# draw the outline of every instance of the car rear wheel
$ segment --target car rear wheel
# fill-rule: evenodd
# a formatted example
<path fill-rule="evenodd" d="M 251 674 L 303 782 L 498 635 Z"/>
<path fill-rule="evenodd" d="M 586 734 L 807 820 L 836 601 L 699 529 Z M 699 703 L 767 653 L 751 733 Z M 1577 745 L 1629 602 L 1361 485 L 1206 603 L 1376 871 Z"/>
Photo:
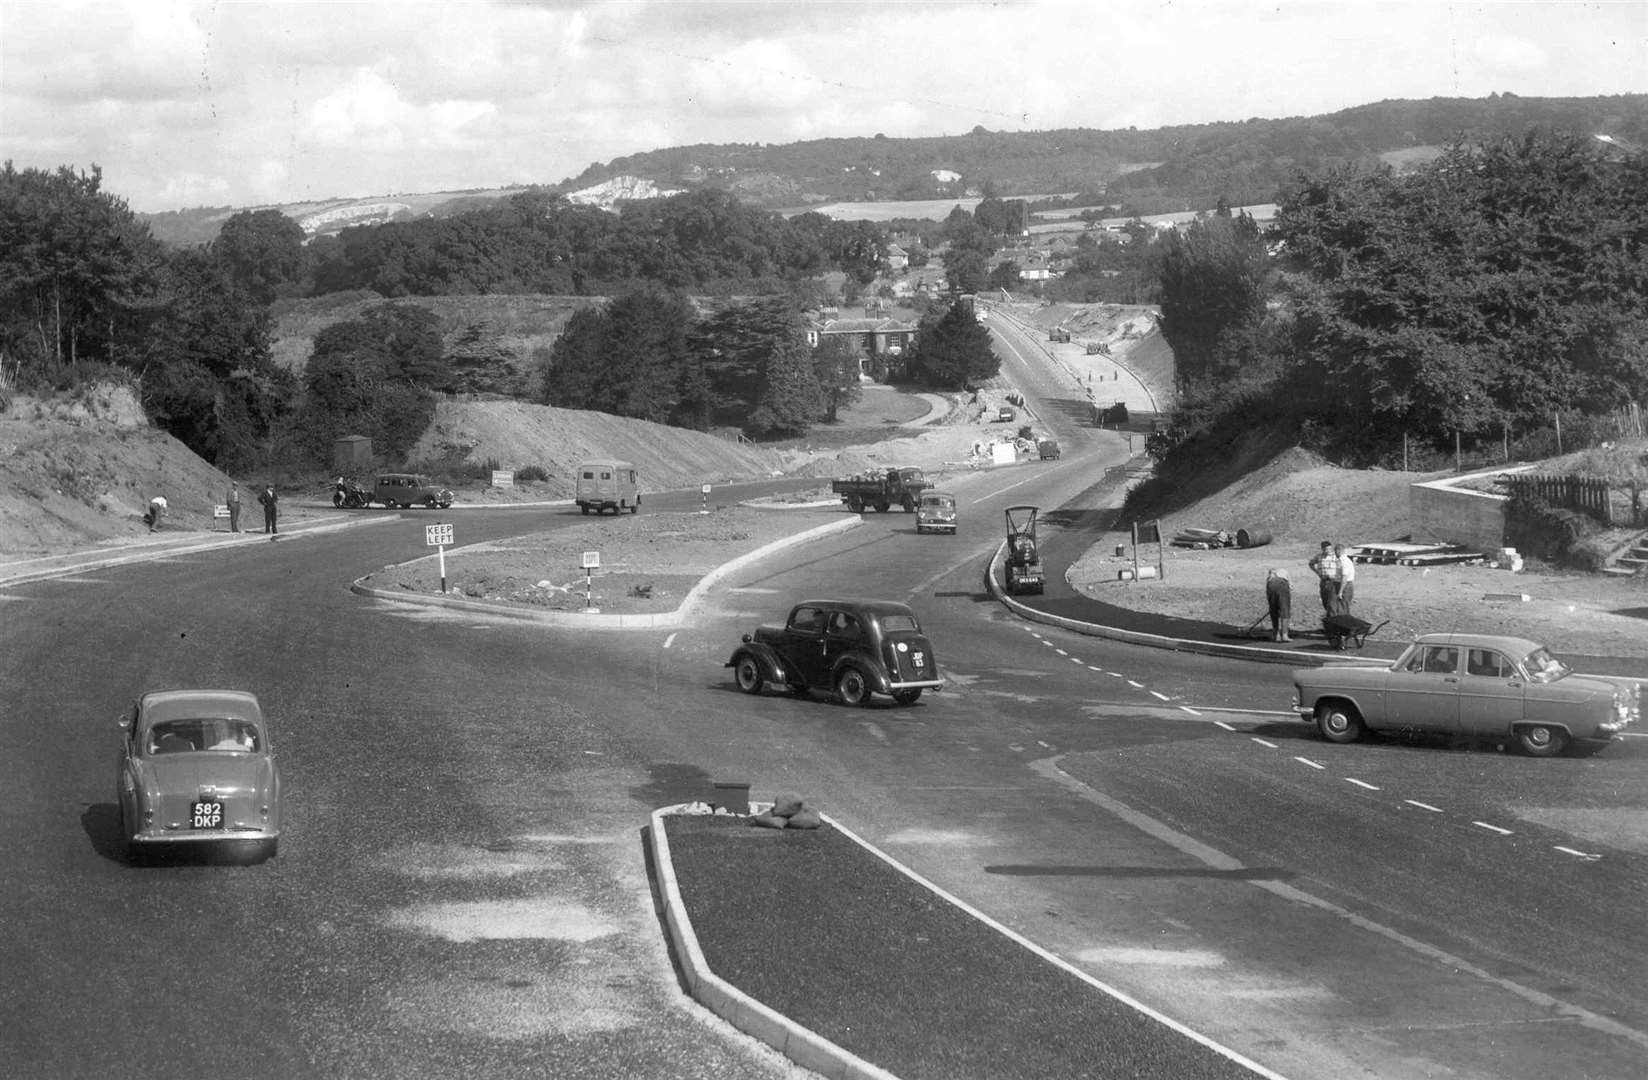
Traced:
<path fill-rule="evenodd" d="M 1336 743 L 1351 743 L 1361 737 L 1364 729 L 1362 718 L 1353 706 L 1340 702 L 1325 702 L 1318 705 L 1316 712 L 1316 723 L 1324 739 Z"/>
<path fill-rule="evenodd" d="M 736 684 L 742 692 L 749 694 L 757 694 L 762 690 L 764 681 L 759 664 L 753 657 L 747 655 L 739 658 L 734 668 Z"/>
<path fill-rule="evenodd" d="M 922 688 L 915 688 L 896 691 L 893 695 L 894 700 L 898 705 L 907 706 L 915 703 L 921 696 L 922 692 Z"/>
<path fill-rule="evenodd" d="M 1519 727 L 1515 732 L 1517 743 L 1524 753 L 1534 757 L 1551 757 L 1560 754 L 1568 744 L 1568 735 L 1563 729 L 1546 725 L 1536 724 Z"/>
<path fill-rule="evenodd" d="M 431 509 L 436 509 L 438 506 L 438 500 L 432 496 L 426 497 L 425 504 L 426 508 Z"/>
<path fill-rule="evenodd" d="M 852 707 L 869 705 L 871 694 L 868 682 L 862 672 L 852 667 L 847 667 L 840 672 L 836 681 L 836 690 L 842 704 Z"/>

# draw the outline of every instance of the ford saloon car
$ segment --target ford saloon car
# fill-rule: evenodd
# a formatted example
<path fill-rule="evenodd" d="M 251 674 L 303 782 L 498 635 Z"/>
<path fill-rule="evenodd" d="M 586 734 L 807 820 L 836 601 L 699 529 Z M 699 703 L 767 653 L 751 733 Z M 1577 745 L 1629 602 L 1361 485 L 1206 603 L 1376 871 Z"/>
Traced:
<path fill-rule="evenodd" d="M 913 705 L 925 689 L 937 690 L 943 686 L 932 647 L 911 608 L 902 603 L 878 600 L 807 600 L 795 606 L 782 626 L 763 626 L 745 636 L 724 666 L 733 668 L 738 689 L 756 695 L 769 683 L 799 694 L 812 690 L 832 691 L 844 705 L 870 705 L 872 694 L 888 695 L 899 705 Z"/>
<path fill-rule="evenodd" d="M 1313 722 L 1324 738 L 1337 743 L 1353 742 L 1369 729 L 1452 733 L 1467 737 L 1506 738 L 1534 757 L 1554 756 L 1569 748 L 1586 752 L 1600 749 L 1640 716 L 1640 696 L 1634 684 L 1577 674 L 1542 645 L 1528 639 L 1480 634 L 1443 633 L 1420 636 L 1389 667 L 1331 666 L 1293 671 L 1294 707 L 1302 719 Z"/>
<path fill-rule="evenodd" d="M 256 696 L 240 690 L 160 690 L 141 695 L 118 720 L 122 733 L 117 782 L 121 836 L 133 857 L 169 845 L 206 846 L 267 859 L 276 853 L 281 825 L 281 786 L 265 720 Z"/>

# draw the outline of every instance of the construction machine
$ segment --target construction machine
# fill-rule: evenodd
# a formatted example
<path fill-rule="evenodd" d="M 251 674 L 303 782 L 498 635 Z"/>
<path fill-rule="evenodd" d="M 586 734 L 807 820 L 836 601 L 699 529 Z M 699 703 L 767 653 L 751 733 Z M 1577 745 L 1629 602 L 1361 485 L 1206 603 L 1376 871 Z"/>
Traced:
<path fill-rule="evenodd" d="M 1030 593 L 1039 594 L 1044 591 L 1045 577 L 1036 536 L 1036 525 L 1039 509 L 1034 505 L 1009 506 L 1005 511 L 1007 543 L 1006 566 L 1006 584 L 1008 593 L 1014 595 Z"/>

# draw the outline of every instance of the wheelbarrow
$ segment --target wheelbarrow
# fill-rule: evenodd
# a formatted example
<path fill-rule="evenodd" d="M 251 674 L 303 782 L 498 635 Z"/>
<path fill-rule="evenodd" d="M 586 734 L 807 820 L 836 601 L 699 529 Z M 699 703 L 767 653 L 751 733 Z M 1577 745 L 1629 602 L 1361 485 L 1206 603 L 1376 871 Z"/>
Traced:
<path fill-rule="evenodd" d="M 1342 651 L 1348 648 L 1363 648 L 1367 637 L 1375 633 L 1390 621 L 1385 619 L 1376 625 L 1346 612 L 1324 616 L 1322 620 L 1322 629 L 1330 648 Z"/>

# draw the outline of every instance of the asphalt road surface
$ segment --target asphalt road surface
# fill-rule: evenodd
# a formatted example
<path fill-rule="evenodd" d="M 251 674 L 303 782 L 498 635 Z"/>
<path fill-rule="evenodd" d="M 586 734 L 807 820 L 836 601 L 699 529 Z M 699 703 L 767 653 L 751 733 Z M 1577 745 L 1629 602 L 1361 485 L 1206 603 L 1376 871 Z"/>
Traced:
<path fill-rule="evenodd" d="M 1648 740 L 1630 740 L 1594 757 L 1535 761 L 1487 747 L 1398 740 L 1332 747 L 1289 718 L 1286 669 L 1126 647 L 1018 620 L 985 595 L 980 578 L 1010 503 L 1101 508 L 1113 493 L 1098 481 L 1126 455 L 1120 439 L 1060 423 L 1065 458 L 968 477 L 959 536 L 916 536 L 908 514 L 870 515 L 862 528 L 756 564 L 726 581 L 699 622 L 681 631 L 581 632 L 373 601 L 347 592 L 352 578 L 425 552 L 417 515 L 366 528 L 243 546 L 0 589 L 1 760 L 0 764 L 0 1072 L 21 1077 L 783 1077 L 800 1071 L 712 1018 L 680 993 L 653 908 L 639 833 L 651 808 L 702 796 L 714 780 L 747 780 L 757 796 L 792 789 L 943 887 L 1145 1003 L 1288 1077 L 1639 1078 L 1648 1054 L 1648 920 L 1644 916 Z M 254 689 L 271 715 L 286 787 L 287 827 L 278 858 L 257 867 L 184 860 L 134 868 L 119 857 L 113 793 L 117 712 L 143 688 L 205 685 Z M 739 634 L 811 594 L 909 598 L 926 621 L 951 687 L 908 708 L 845 709 L 823 699 L 738 695 L 723 664 Z M 481 511 L 464 516 L 465 542 L 574 522 L 575 511 Z M 1119 1047 L 1115 1074 L 1148 1075 L 1146 1050 Z M 697 492 L 649 501 L 647 513 L 697 509 Z"/>

